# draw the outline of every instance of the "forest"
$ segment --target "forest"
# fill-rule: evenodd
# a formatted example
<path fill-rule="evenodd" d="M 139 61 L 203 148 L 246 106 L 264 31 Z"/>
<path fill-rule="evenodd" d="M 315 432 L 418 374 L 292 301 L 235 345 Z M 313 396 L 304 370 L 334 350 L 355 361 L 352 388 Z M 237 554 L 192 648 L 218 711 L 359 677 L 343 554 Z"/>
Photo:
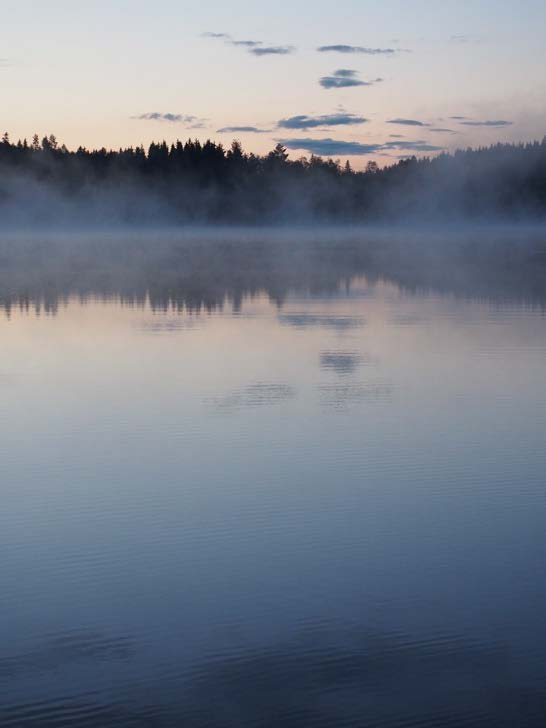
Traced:
<path fill-rule="evenodd" d="M 227 150 L 217 142 L 189 140 L 168 145 L 166 141 L 116 150 L 79 148 L 72 152 L 52 135 L 13 143 L 6 133 L 0 143 L 0 225 L 66 224 L 217 223 L 283 224 L 295 222 L 330 221 L 334 224 L 402 220 L 416 221 L 541 218 L 546 215 L 546 137 L 540 142 L 495 145 L 486 148 L 468 149 L 421 159 L 410 157 L 381 168 L 372 160 L 363 171 L 355 171 L 348 162 L 312 156 L 291 160 L 281 143 L 264 156 L 247 153 L 236 139 Z"/>

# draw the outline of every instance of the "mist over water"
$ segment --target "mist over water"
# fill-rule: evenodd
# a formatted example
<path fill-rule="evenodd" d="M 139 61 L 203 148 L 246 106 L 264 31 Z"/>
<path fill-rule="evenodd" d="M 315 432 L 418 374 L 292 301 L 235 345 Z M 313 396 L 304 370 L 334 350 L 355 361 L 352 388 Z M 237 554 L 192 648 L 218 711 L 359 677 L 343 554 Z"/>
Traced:
<path fill-rule="evenodd" d="M 544 433 L 546 429 L 546 232 L 542 226 L 461 226 L 451 227 L 194 228 L 183 230 L 3 234 L 0 240 L 0 331 L 4 348 L 0 368 L 0 538 L 2 598 L 0 673 L 0 726 L 385 726 L 543 726 L 546 718 L 544 523 L 546 514 Z"/>
<path fill-rule="evenodd" d="M 263 292 L 280 306 L 290 292 L 335 293 L 362 275 L 370 282 L 389 281 L 403 289 L 542 305 L 545 297 L 546 255 L 546 229 L 542 224 L 424 226 L 295 226 L 279 229 L 275 227 L 194 227 L 144 231 L 132 228 L 99 232 L 72 231 L 37 233 L 21 232 L 4 233 L 0 238 L 0 303 L 8 312 L 12 306 L 43 306 L 55 310 L 60 302 L 71 297 L 115 299 L 125 303 L 149 303 L 154 308 L 172 308 L 191 311 L 212 310 L 229 304 L 237 311 L 245 299 Z M 301 321 L 302 325 L 313 323 L 313 318 Z M 349 317 L 344 323 L 350 327 L 354 319 Z M 293 314 L 282 314 L 283 321 Z"/>

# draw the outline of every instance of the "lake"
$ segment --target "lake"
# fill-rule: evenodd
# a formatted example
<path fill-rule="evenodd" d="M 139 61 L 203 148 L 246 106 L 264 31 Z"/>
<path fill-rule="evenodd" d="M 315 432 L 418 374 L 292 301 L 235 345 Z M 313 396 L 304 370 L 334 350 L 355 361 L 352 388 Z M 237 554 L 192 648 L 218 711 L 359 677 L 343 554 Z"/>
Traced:
<path fill-rule="evenodd" d="M 82 234 L 3 235 L 0 244 L 0 496 L 0 726 L 382 726 L 543 726 L 546 721 L 546 448 L 546 230 L 481 228 L 454 231 L 256 230 Z"/>

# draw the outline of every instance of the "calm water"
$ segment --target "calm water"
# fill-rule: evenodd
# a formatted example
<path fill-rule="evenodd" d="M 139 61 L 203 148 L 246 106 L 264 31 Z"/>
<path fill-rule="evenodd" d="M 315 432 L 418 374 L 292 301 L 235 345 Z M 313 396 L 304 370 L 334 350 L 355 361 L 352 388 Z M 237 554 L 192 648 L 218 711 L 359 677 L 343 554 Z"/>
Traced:
<path fill-rule="evenodd" d="M 18 726 L 543 726 L 546 722 L 546 449 L 546 244 L 546 234 L 535 236 L 529 247 L 513 233 L 486 239 L 484 234 L 401 238 L 284 234 L 275 239 L 233 233 L 225 238 L 181 240 L 167 236 L 7 240 L 0 251 L 0 499 L 0 726 Z"/>

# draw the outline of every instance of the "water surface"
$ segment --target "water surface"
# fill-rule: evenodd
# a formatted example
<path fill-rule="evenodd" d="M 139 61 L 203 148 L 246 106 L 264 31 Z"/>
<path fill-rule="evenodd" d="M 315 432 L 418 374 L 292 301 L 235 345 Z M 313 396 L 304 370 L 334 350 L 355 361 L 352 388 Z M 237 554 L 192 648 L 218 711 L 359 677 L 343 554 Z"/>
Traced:
<path fill-rule="evenodd" d="M 415 235 L 285 233 L 275 236 L 236 231 L 208 236 L 147 235 L 8 239 L 0 247 L 0 463 L 0 577 L 0 726 L 543 726 L 546 719 L 545 449 L 546 415 L 546 235 L 536 231 L 528 239 L 511 232 Z"/>

